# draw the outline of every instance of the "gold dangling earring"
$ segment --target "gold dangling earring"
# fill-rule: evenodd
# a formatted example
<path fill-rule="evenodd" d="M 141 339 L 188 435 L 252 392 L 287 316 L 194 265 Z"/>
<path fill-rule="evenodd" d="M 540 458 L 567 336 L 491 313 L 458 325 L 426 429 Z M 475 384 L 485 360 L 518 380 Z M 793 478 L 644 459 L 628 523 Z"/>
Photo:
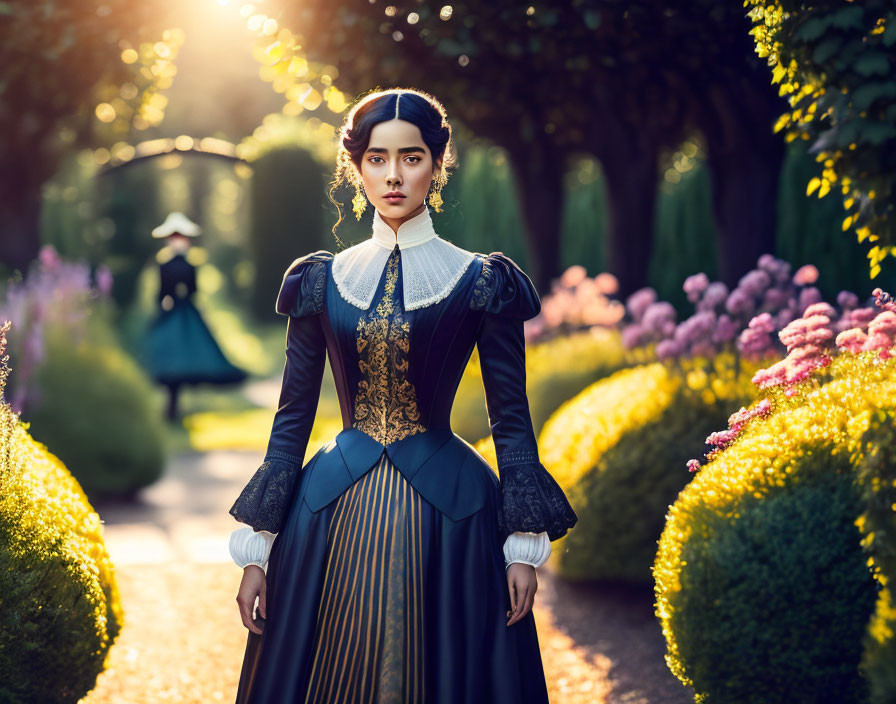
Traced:
<path fill-rule="evenodd" d="M 428 204 L 431 205 L 436 212 L 442 212 L 441 208 L 443 204 L 443 200 L 440 192 L 441 188 L 437 189 L 434 189 L 430 194 L 428 198 Z"/>
<path fill-rule="evenodd" d="M 353 210 L 358 220 L 362 218 L 363 214 L 366 209 L 368 202 L 367 198 L 362 192 L 360 188 L 356 187 L 356 191 L 352 201 Z"/>

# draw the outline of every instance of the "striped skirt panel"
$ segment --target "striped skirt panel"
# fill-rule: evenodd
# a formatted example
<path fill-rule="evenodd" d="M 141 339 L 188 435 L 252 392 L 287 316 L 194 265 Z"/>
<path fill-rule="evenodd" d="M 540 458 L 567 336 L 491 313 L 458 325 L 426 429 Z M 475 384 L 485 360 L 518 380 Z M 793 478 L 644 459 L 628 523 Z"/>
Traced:
<path fill-rule="evenodd" d="M 377 464 L 339 497 L 329 526 L 324 583 L 318 610 L 311 671 L 304 704 L 422 702 L 425 682 L 423 627 L 424 606 L 422 521 L 435 520 L 434 509 L 415 492 L 384 452 Z"/>

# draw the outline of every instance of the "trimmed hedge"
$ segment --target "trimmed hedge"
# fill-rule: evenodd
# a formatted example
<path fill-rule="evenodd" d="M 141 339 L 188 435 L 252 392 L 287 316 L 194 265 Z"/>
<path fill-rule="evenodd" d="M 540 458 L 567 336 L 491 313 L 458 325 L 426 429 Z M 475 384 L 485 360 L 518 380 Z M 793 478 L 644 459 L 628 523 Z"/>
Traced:
<path fill-rule="evenodd" d="M 553 546 L 556 567 L 566 578 L 615 580 L 649 584 L 657 541 L 663 529 L 666 510 L 693 475 L 687 471 L 686 462 L 704 449 L 706 437 L 752 396 L 751 368 L 736 372 L 732 356 L 723 353 L 712 360 L 699 360 L 681 368 L 655 363 L 624 369 L 590 386 L 558 409 L 542 429 L 539 442 L 541 460 L 563 487 L 579 517 L 577 526 Z M 712 365 L 708 374 L 703 365 Z"/>
<path fill-rule="evenodd" d="M 87 341 L 75 346 L 66 338 L 54 333 L 47 336 L 47 357 L 35 376 L 43 397 L 28 414 L 31 434 L 38 440 L 53 448 L 90 497 L 127 496 L 157 480 L 163 473 L 166 449 L 164 422 L 151 383 L 137 363 L 117 345 Z"/>
<path fill-rule="evenodd" d="M 83 491 L 62 463 L 41 444 L 33 440 L 6 403 L 0 404 L 0 449 L 0 617 L 0 673 L 0 701 L 21 704 L 74 704 L 95 686 L 97 676 L 103 669 L 107 652 L 119 633 L 123 615 L 112 566 L 104 545 L 100 518 L 92 509 Z"/>
<path fill-rule="evenodd" d="M 592 383 L 607 376 L 625 365 L 625 352 L 618 332 L 602 329 L 595 332 L 584 332 L 562 336 L 535 344 L 526 344 L 526 363 L 527 395 L 534 428 L 538 431 L 554 411 L 568 399 Z M 485 404 L 478 350 L 474 348 L 453 403 L 451 419 L 452 428 L 462 437 L 481 438 L 489 433 L 489 423 Z"/>
<path fill-rule="evenodd" d="M 869 568 L 857 520 L 867 500 L 856 467 L 863 462 L 862 442 L 872 409 L 896 405 L 896 386 L 892 378 L 893 365 L 874 362 L 869 355 L 858 358 L 848 354 L 837 357 L 830 367 L 832 381 L 814 389 L 815 379 L 802 385 L 802 394 L 790 399 L 778 390 L 771 392 L 772 413 L 749 421 L 736 441 L 707 463 L 671 506 L 653 570 L 656 581 L 656 612 L 666 637 L 668 666 L 681 681 L 694 687 L 698 702 L 757 703 L 791 702 L 797 692 L 800 701 L 867 702 L 868 690 L 860 668 L 864 636 L 880 588 Z"/>
<path fill-rule="evenodd" d="M 896 700 L 896 601 L 893 590 L 896 580 L 896 409 L 876 409 L 872 412 L 869 427 L 862 439 L 864 460 L 858 465 L 864 493 L 864 512 L 856 522 L 864 536 L 863 544 L 871 550 L 875 572 L 883 586 L 868 630 L 862 667 L 867 673 L 871 689 L 870 704 L 890 704 Z"/>

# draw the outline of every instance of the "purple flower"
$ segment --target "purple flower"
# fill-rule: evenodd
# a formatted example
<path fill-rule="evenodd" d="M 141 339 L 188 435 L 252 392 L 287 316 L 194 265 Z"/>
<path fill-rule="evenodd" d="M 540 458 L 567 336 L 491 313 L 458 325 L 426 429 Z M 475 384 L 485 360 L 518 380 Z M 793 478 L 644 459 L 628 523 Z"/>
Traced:
<path fill-rule="evenodd" d="M 753 300 L 748 292 L 740 288 L 736 288 L 728 297 L 725 303 L 725 307 L 728 312 L 734 315 L 743 314 L 747 315 L 753 312 L 754 306 Z"/>
<path fill-rule="evenodd" d="M 763 254 L 758 258 L 757 266 L 768 274 L 776 284 L 790 283 L 790 265 L 787 261 L 777 258 L 770 254 Z"/>
<path fill-rule="evenodd" d="M 768 253 L 760 255 L 757 261 L 757 268 L 764 270 L 770 273 L 774 271 L 775 263 L 777 261 L 773 254 Z"/>
<path fill-rule="evenodd" d="M 678 343 L 671 339 L 664 339 L 657 344 L 655 352 L 658 359 L 662 360 L 677 357 L 681 354 L 681 349 Z"/>
<path fill-rule="evenodd" d="M 656 301 L 657 295 L 654 289 L 646 287 L 636 291 L 629 296 L 626 303 L 626 307 L 635 322 L 640 322 L 643 315 L 649 305 Z"/>
<path fill-rule="evenodd" d="M 691 347 L 690 351 L 693 356 L 709 358 L 714 357 L 718 352 L 717 348 L 709 341 L 705 340 L 701 340 L 694 343 Z"/>
<path fill-rule="evenodd" d="M 801 290 L 799 294 L 798 303 L 798 307 L 801 313 L 804 313 L 806 309 L 811 305 L 822 301 L 823 297 L 819 289 L 813 287 L 809 287 Z"/>
<path fill-rule="evenodd" d="M 787 290 L 776 287 L 771 287 L 766 290 L 763 297 L 762 307 L 772 310 L 778 310 L 786 305 L 790 294 Z"/>
<path fill-rule="evenodd" d="M 57 251 L 53 245 L 45 244 L 39 250 L 38 260 L 43 268 L 49 271 L 54 271 L 62 261 Z"/>
<path fill-rule="evenodd" d="M 859 298 L 855 293 L 845 290 L 841 290 L 837 297 L 837 303 L 843 310 L 850 310 L 858 307 L 859 303 Z"/>
<path fill-rule="evenodd" d="M 641 326 L 636 323 L 624 327 L 621 334 L 623 344 L 626 349 L 631 349 L 639 345 L 644 332 Z"/>
<path fill-rule="evenodd" d="M 775 329 L 782 329 L 799 315 L 792 309 L 788 307 L 781 310 L 774 317 Z"/>
<path fill-rule="evenodd" d="M 95 277 L 97 286 L 101 293 L 105 295 L 109 295 L 111 291 L 113 283 L 113 277 L 109 268 L 104 263 L 96 269 Z"/>
<path fill-rule="evenodd" d="M 670 303 L 663 301 L 651 303 L 646 309 L 640 321 L 643 328 L 648 331 L 659 332 L 666 328 L 666 324 L 671 322 L 674 325 L 676 317 L 676 312 L 674 307 Z"/>
<path fill-rule="evenodd" d="M 715 327 L 716 317 L 712 312 L 705 311 L 696 313 L 682 322 L 676 328 L 673 337 L 683 349 L 692 346 L 700 341 L 709 340 Z"/>
<path fill-rule="evenodd" d="M 716 307 L 723 303 L 726 299 L 728 295 L 728 287 L 722 282 L 711 282 L 705 291 L 703 297 L 697 305 L 698 312 L 703 312 L 714 311 Z"/>
<path fill-rule="evenodd" d="M 755 298 L 763 294 L 771 283 L 771 278 L 764 270 L 755 269 L 744 275 L 739 281 L 738 288 L 742 289 L 746 294 Z"/>
<path fill-rule="evenodd" d="M 709 285 L 709 280 L 706 274 L 702 272 L 697 274 L 687 277 L 683 285 L 683 290 L 686 292 L 689 302 L 696 303 Z"/>
<path fill-rule="evenodd" d="M 715 330 L 712 337 L 713 342 L 720 343 L 725 343 L 733 340 L 737 333 L 738 327 L 732 318 L 725 314 L 721 314 L 717 321 Z"/>
<path fill-rule="evenodd" d="M 748 324 L 748 328 L 767 333 L 772 333 L 777 329 L 774 321 L 771 315 L 767 312 L 763 312 L 751 319 Z"/>
<path fill-rule="evenodd" d="M 739 336 L 737 345 L 740 352 L 746 359 L 757 360 L 771 351 L 773 344 L 773 340 L 769 333 L 761 329 L 751 328 L 742 330 Z"/>

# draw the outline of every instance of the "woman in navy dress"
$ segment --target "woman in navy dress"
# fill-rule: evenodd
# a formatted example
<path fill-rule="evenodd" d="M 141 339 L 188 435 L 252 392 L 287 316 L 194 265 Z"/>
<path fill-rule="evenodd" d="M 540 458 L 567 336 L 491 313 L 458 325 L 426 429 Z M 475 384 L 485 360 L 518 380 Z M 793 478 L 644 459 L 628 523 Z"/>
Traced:
<path fill-rule="evenodd" d="M 338 174 L 356 185 L 355 213 L 360 217 L 368 199 L 375 206 L 371 237 L 336 254 L 322 249 L 297 259 L 285 271 L 275 310 L 288 317 L 285 366 L 281 394 L 264 461 L 229 511 L 245 525 L 231 534 L 230 552 L 244 572 L 237 599 L 248 637 L 237 696 L 239 704 L 397 702 L 543 704 L 548 698 L 532 607 L 537 584 L 536 570 L 550 555 L 550 542 L 563 536 L 578 520 L 561 488 L 540 462 L 526 396 L 523 321 L 540 313 L 540 299 L 528 276 L 505 254 L 469 252 L 437 236 L 430 217 L 455 156 L 443 107 L 432 97 L 414 90 L 391 90 L 370 94 L 352 108 L 343 127 Z M 500 479 L 473 447 L 451 430 L 449 420 L 453 399 L 473 347 L 477 346 Z M 327 356 L 334 372 L 344 429 L 304 462 Z"/>
<path fill-rule="evenodd" d="M 231 363 L 223 353 L 192 299 L 197 290 L 196 281 L 196 264 L 199 260 L 194 257 L 190 239 L 199 234 L 199 227 L 183 214 L 175 211 L 169 214 L 164 223 L 154 229 L 152 235 L 157 238 L 165 238 L 166 244 L 155 256 L 159 264 L 160 284 L 157 299 L 160 308 L 149 326 L 143 351 L 143 363 L 154 380 L 168 389 L 167 419 L 174 421 L 178 416 L 178 400 L 180 389 L 185 385 L 207 384 L 224 385 L 239 383 L 247 377 L 247 372 Z"/>

